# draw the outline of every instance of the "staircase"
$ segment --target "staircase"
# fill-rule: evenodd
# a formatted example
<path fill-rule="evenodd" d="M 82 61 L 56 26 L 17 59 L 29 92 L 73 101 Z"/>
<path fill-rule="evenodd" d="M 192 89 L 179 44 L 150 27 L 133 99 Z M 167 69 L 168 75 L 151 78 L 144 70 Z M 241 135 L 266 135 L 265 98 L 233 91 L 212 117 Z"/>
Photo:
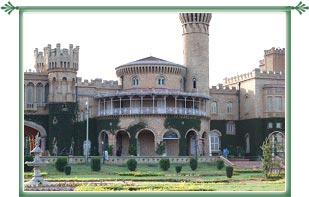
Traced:
<path fill-rule="evenodd" d="M 261 169 L 262 163 L 261 161 L 250 161 L 246 160 L 242 161 L 240 160 L 236 160 L 238 161 L 232 161 L 232 164 L 233 162 L 235 168 L 238 169 Z"/>

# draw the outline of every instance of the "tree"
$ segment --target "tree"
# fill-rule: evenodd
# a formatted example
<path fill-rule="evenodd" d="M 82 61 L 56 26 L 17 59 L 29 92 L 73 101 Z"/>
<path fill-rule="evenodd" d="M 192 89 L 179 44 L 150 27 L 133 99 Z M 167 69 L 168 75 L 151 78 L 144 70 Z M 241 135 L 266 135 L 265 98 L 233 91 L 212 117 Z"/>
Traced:
<path fill-rule="evenodd" d="M 273 142 L 270 141 L 269 137 L 267 137 L 263 143 L 263 144 L 261 147 L 263 153 L 262 158 L 262 163 L 263 175 L 265 178 L 269 178 L 272 176 L 280 176 L 280 173 L 284 166 L 284 159 L 279 157 L 276 152 L 282 149 L 281 145 L 278 144 L 276 140 Z"/>

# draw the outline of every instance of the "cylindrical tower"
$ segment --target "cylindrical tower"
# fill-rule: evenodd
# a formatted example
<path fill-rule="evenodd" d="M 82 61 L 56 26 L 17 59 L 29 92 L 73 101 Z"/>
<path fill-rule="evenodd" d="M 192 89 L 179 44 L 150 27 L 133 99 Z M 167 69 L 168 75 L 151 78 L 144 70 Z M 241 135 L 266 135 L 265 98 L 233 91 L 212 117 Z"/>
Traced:
<path fill-rule="evenodd" d="M 182 24 L 183 30 L 183 58 L 184 64 L 187 68 L 186 80 L 185 85 L 185 90 L 189 92 L 197 92 L 204 93 L 209 97 L 209 25 L 212 15 L 211 13 L 180 13 L 179 17 Z"/>

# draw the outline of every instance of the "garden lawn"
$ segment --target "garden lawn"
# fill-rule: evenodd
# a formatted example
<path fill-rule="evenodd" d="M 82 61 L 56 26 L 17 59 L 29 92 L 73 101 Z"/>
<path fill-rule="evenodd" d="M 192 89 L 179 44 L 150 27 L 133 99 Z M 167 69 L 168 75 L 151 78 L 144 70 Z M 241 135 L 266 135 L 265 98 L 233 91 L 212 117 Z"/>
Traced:
<path fill-rule="evenodd" d="M 91 170 L 90 164 L 75 164 L 71 165 L 72 169 L 70 175 L 65 175 L 64 172 L 58 172 L 53 164 L 48 165 L 41 168 L 44 180 L 51 182 L 74 182 L 81 183 L 74 189 L 77 191 L 112 191 L 116 190 L 133 191 L 203 191 L 285 191 L 285 179 L 278 179 L 274 181 L 264 181 L 262 175 L 261 171 L 239 171 L 235 170 L 233 177 L 229 179 L 226 176 L 225 168 L 218 170 L 215 165 L 207 163 L 199 163 L 198 168 L 193 172 L 188 164 L 182 164 L 182 170 L 180 173 L 176 173 L 175 166 L 180 164 L 171 164 L 171 167 L 167 171 L 163 171 L 158 164 L 138 164 L 135 172 L 129 171 L 125 165 L 114 165 L 102 164 L 101 170 L 97 172 Z M 106 185 L 95 185 L 98 183 L 102 183 L 105 181 L 131 181 L 134 185 L 120 185 L 117 183 L 113 183 Z M 25 173 L 25 182 L 31 179 L 32 173 Z"/>

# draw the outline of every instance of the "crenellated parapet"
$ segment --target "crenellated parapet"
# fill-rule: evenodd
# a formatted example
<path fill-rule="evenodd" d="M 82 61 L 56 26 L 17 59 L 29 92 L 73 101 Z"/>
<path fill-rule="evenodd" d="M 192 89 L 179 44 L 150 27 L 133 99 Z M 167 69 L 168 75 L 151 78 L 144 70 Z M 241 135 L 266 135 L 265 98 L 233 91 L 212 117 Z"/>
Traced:
<path fill-rule="evenodd" d="M 264 55 L 275 54 L 285 55 L 285 48 L 278 48 L 272 47 L 272 48 L 268 50 L 264 50 Z"/>
<path fill-rule="evenodd" d="M 190 33 L 204 33 L 209 34 L 209 25 L 212 15 L 211 13 L 180 13 L 179 16 L 180 20 L 182 24 L 183 30 L 183 34 Z"/>
<path fill-rule="evenodd" d="M 78 77 L 77 80 L 77 86 L 81 87 L 85 87 L 106 88 L 118 89 L 119 88 L 118 81 L 116 80 L 102 80 L 101 78 L 97 78 L 93 80 L 89 80 L 85 79 L 83 81 L 81 77 Z"/>
<path fill-rule="evenodd" d="M 285 79 L 285 73 L 281 72 L 266 71 L 262 71 L 258 68 L 257 68 L 253 70 L 253 71 L 235 76 L 234 77 L 226 78 L 224 80 L 224 85 L 234 84 L 240 82 L 255 78 L 256 79 Z"/>
<path fill-rule="evenodd" d="M 237 93 L 237 89 L 235 87 L 223 86 L 223 84 L 218 84 L 217 86 L 213 86 L 208 90 L 210 90 L 210 94 L 235 94 Z"/>
<path fill-rule="evenodd" d="M 74 49 L 72 44 L 69 45 L 69 49 L 65 48 L 61 49 L 61 45 L 59 43 L 55 46 L 57 47 L 53 49 L 49 43 L 44 49 L 44 53 L 40 51 L 36 48 L 34 51 L 35 65 L 36 71 L 39 72 L 61 70 L 73 71 L 75 72 L 78 70 L 79 66 L 79 46 L 76 46 Z"/>

